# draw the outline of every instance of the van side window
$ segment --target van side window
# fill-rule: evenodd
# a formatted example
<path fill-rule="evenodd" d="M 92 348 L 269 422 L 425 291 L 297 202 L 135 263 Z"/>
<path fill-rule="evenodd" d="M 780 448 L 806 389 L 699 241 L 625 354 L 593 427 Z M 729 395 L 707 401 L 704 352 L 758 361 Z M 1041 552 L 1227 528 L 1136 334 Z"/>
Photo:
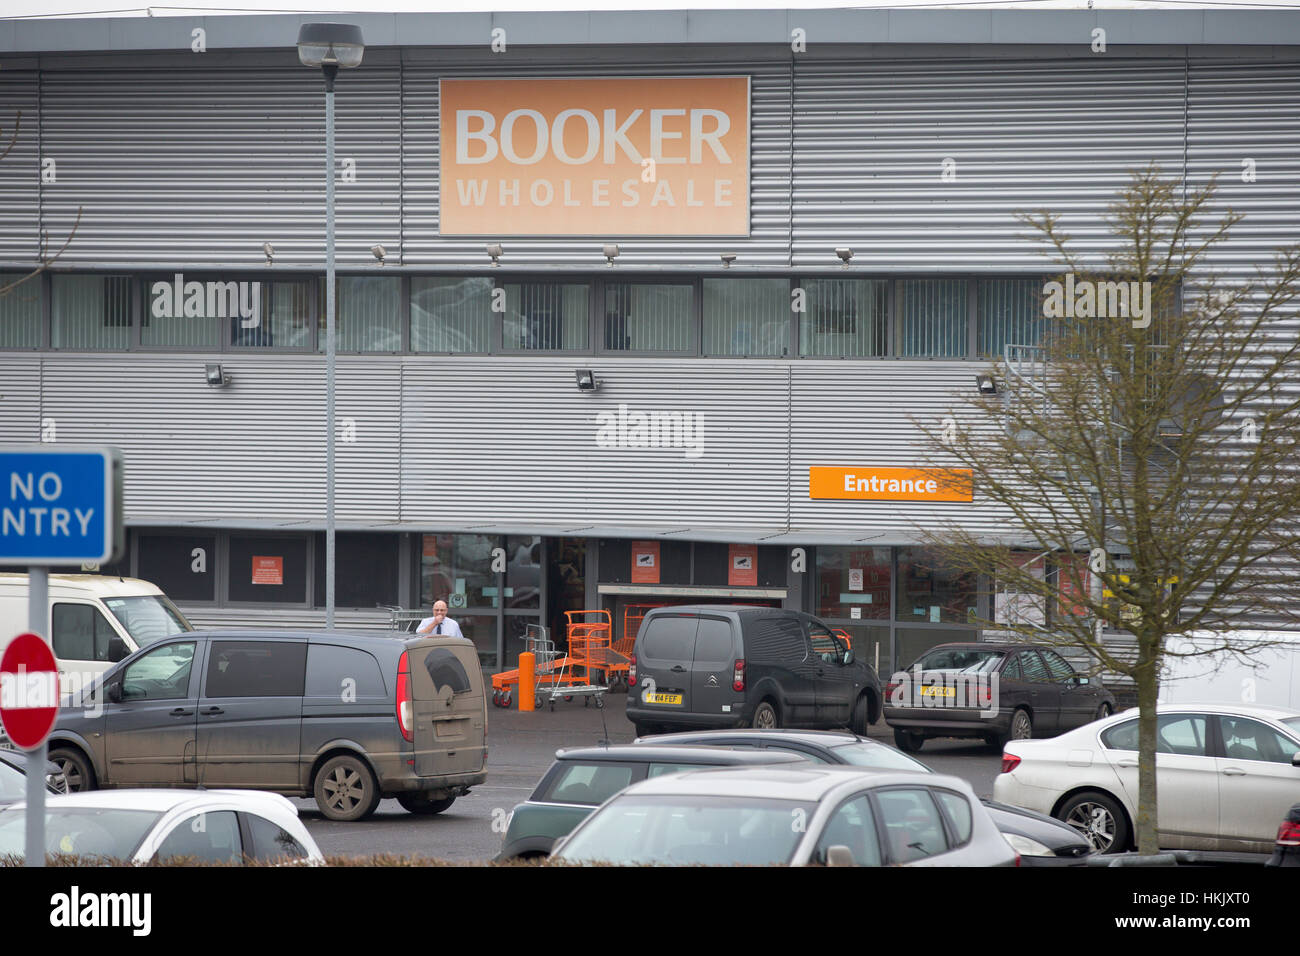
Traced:
<path fill-rule="evenodd" d="M 788 616 L 769 616 L 754 620 L 752 631 L 746 635 L 746 657 L 755 661 L 777 663 L 795 664 L 804 662 L 808 656 L 807 641 L 801 624 L 796 618 Z"/>
<path fill-rule="evenodd" d="M 187 697 L 195 646 L 194 642 L 163 645 L 140 656 L 127 666 L 123 674 L 122 685 L 122 700 L 161 700 L 182 699 Z"/>
<path fill-rule="evenodd" d="M 333 645 L 311 644 L 307 656 L 306 697 L 332 698 L 337 702 L 348 692 L 355 693 L 356 698 L 385 697 L 386 690 L 378 663 L 372 655 L 358 649 Z"/>
<path fill-rule="evenodd" d="M 92 661 L 109 661 L 109 641 L 118 634 L 98 609 L 88 604 L 56 603 L 53 608 L 51 626 L 53 650 L 57 658 L 67 660 Z"/>
<path fill-rule="evenodd" d="M 214 641 L 211 646 L 203 696 L 209 698 L 266 697 L 294 697 L 303 696 L 307 642 L 269 641 L 244 642 Z"/>
<path fill-rule="evenodd" d="M 814 622 L 810 622 L 808 626 L 813 653 L 827 663 L 842 661 L 844 656 L 844 648 L 842 642 L 825 627 Z"/>

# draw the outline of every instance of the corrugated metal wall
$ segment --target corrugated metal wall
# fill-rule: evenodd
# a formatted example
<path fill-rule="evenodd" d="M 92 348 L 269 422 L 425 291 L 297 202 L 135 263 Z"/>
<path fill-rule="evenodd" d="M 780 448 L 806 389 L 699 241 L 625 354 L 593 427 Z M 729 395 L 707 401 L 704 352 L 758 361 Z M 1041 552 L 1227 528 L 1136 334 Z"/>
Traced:
<path fill-rule="evenodd" d="M 8 152 L 0 162 L 0 259 L 34 262 L 39 254 L 41 178 L 39 150 L 38 76 L 36 72 L 0 72 L 0 153 Z"/>

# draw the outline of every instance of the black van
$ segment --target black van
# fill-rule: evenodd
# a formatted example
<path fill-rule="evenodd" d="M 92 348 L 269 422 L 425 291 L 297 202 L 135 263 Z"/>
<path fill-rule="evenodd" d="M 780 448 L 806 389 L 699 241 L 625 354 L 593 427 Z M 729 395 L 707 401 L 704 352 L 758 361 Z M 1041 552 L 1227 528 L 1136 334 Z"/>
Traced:
<path fill-rule="evenodd" d="M 631 688 L 626 711 L 639 736 L 677 727 L 728 728 L 744 726 L 834 728 L 847 726 L 863 736 L 880 715 L 882 698 L 877 675 L 871 666 L 855 659 L 853 651 L 820 620 L 793 610 L 733 605 L 700 605 L 659 608 L 648 612 L 636 639 L 629 679 Z"/>

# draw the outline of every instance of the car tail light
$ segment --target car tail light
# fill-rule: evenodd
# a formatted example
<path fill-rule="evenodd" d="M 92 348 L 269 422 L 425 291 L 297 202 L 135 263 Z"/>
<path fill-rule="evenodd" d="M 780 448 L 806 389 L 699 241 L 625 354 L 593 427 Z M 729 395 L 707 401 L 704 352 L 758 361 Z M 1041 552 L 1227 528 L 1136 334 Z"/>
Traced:
<path fill-rule="evenodd" d="M 1021 757 L 1008 753 L 1004 752 L 1002 756 L 1001 769 L 1000 773 L 1008 773 L 1012 771 L 1018 766 L 1021 761 Z"/>
<path fill-rule="evenodd" d="M 1017 852 L 1015 855 L 1015 859 L 1014 866 L 1018 868 L 1021 866 L 1021 855 Z"/>
<path fill-rule="evenodd" d="M 637 668 L 635 655 L 631 655 L 629 658 L 628 681 L 629 687 L 634 687 L 637 682 Z"/>
<path fill-rule="evenodd" d="M 743 659 L 737 659 L 734 663 L 732 687 L 734 691 L 741 692 L 745 690 L 744 673 L 745 663 Z"/>
<path fill-rule="evenodd" d="M 413 703 L 412 699 L 408 652 L 404 650 L 399 659 L 396 692 L 396 714 L 400 730 L 404 739 L 409 742 L 413 742 Z"/>
<path fill-rule="evenodd" d="M 1278 831 L 1276 841 L 1277 845 L 1290 846 L 1300 846 L 1300 822 L 1288 820 L 1282 823 Z"/>
<path fill-rule="evenodd" d="M 901 685 L 897 682 L 889 681 L 886 686 L 885 697 L 886 701 L 891 701 L 894 697 L 895 692 L 899 687 Z"/>

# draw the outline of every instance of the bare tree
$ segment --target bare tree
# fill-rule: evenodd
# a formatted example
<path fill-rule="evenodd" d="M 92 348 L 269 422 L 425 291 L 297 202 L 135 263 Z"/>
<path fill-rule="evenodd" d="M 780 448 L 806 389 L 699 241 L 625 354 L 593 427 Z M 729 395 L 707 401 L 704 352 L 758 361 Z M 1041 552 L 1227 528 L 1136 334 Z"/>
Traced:
<path fill-rule="evenodd" d="M 1106 255 L 1087 260 L 1050 211 L 1020 215 L 1064 271 L 1043 289 L 1043 338 L 1031 346 L 1009 345 L 993 373 L 1002 393 L 961 400 L 956 429 L 923 426 L 947 466 L 970 470 L 977 496 L 1004 509 L 1018 527 L 997 543 L 954 524 L 928 536 L 947 561 L 1035 604 L 1049 619 L 1046 627 L 1024 619 L 983 623 L 1039 640 L 1082 649 L 1102 668 L 1133 680 L 1139 709 L 1139 814 L 1135 822 L 1139 852 L 1158 849 L 1155 761 L 1159 680 L 1170 637 L 1195 630 L 1217 635 L 1198 652 L 1248 654 L 1255 648 L 1229 632 L 1247 621 L 1294 622 L 1300 500 L 1300 340 L 1294 322 L 1300 287 L 1300 245 L 1280 251 L 1248 281 L 1224 281 L 1207 262 L 1243 217 L 1234 213 L 1211 215 L 1216 183 L 1198 188 L 1167 178 L 1154 165 L 1134 174 L 1106 215 L 1111 234 Z M 1102 640 L 1102 630 L 1129 632 L 1129 641 Z"/>
<path fill-rule="evenodd" d="M 60 257 L 70 244 L 81 221 L 82 210 L 79 206 L 76 219 L 63 244 L 51 255 L 49 249 L 49 234 L 42 232 L 36 266 L 18 278 L 6 283 L 0 282 L 0 298 L 8 294 L 41 273 Z M 21 130 L 22 112 L 18 111 L 15 116 L 13 131 L 0 152 L 0 163 L 7 158 L 16 144 Z M 0 142 L 4 139 L 3 127 L 0 127 Z"/>

